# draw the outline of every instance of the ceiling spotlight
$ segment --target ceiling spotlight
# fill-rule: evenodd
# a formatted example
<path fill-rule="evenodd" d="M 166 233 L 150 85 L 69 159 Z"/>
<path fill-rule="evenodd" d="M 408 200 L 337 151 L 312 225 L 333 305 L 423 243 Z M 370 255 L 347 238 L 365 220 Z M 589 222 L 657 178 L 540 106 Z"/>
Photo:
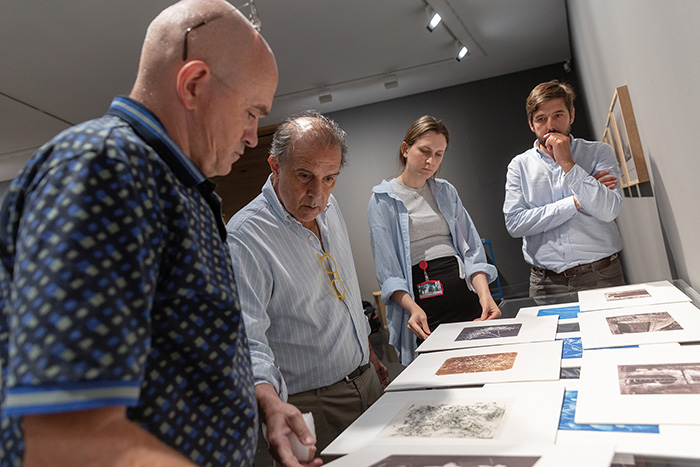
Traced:
<path fill-rule="evenodd" d="M 430 20 L 427 26 L 427 29 L 431 32 L 439 25 L 442 19 L 439 13 L 435 12 L 429 12 L 430 14 L 429 13 Z"/>
<path fill-rule="evenodd" d="M 459 50 L 457 54 L 456 59 L 458 61 L 460 61 L 467 55 L 468 51 L 468 50 L 466 46 L 460 46 Z"/>
<path fill-rule="evenodd" d="M 319 102 L 320 104 L 324 104 L 332 102 L 332 94 L 328 93 L 329 94 L 324 94 L 319 96 Z"/>

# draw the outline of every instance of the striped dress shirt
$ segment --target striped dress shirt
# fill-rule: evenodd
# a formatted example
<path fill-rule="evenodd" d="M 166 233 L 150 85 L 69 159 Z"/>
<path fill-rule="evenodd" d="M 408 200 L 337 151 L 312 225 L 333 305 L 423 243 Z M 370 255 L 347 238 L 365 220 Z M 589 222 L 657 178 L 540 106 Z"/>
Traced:
<path fill-rule="evenodd" d="M 234 216 L 227 225 L 227 237 L 251 352 L 255 384 L 266 383 L 274 386 L 282 399 L 286 400 L 288 395 L 333 384 L 369 360 L 368 336 L 370 328 L 363 310 L 358 282 L 346 226 L 338 205 L 331 194 L 326 209 L 316 218 L 323 241 L 323 246 L 316 236 L 288 213 L 280 202 L 268 177 L 261 194 Z M 342 300 L 334 296 L 329 275 L 324 270 L 318 256 L 328 252 L 336 262 L 338 274 L 345 287 L 345 296 Z"/>

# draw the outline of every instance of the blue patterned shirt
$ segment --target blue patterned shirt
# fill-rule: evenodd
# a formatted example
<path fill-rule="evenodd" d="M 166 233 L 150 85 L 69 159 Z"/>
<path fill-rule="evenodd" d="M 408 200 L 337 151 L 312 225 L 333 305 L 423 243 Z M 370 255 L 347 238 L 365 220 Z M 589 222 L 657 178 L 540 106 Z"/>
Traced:
<path fill-rule="evenodd" d="M 24 446 L 20 421 L 22 415 L 81 410 L 112 406 L 127 406 L 127 417 L 200 465 L 251 465 L 257 442 L 257 418 L 250 358 L 228 252 L 222 236 L 225 231 L 213 185 L 172 140 L 156 117 L 146 108 L 127 97 L 117 97 L 104 117 L 69 128 L 41 148 L 9 187 L 0 206 L 0 357 L 2 365 L 0 457 L 3 465 L 21 465 Z"/>

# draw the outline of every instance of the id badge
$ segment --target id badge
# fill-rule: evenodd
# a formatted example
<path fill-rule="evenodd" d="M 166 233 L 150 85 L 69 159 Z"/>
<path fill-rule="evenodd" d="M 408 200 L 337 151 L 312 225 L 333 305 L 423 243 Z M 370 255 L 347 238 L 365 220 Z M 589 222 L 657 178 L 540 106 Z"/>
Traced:
<path fill-rule="evenodd" d="M 443 295 L 443 286 L 439 280 L 431 280 L 420 283 L 416 285 L 420 300 Z"/>

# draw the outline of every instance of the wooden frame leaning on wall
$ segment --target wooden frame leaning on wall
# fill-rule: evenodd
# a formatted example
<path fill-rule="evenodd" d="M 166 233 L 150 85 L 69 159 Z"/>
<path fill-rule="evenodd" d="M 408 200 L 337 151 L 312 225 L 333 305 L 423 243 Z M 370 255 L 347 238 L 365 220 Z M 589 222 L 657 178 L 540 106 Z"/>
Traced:
<path fill-rule="evenodd" d="M 628 87 L 624 85 L 615 89 L 602 140 L 611 145 L 616 155 L 620 176 L 620 184 L 622 188 L 627 188 L 650 180 L 629 93 Z"/>

